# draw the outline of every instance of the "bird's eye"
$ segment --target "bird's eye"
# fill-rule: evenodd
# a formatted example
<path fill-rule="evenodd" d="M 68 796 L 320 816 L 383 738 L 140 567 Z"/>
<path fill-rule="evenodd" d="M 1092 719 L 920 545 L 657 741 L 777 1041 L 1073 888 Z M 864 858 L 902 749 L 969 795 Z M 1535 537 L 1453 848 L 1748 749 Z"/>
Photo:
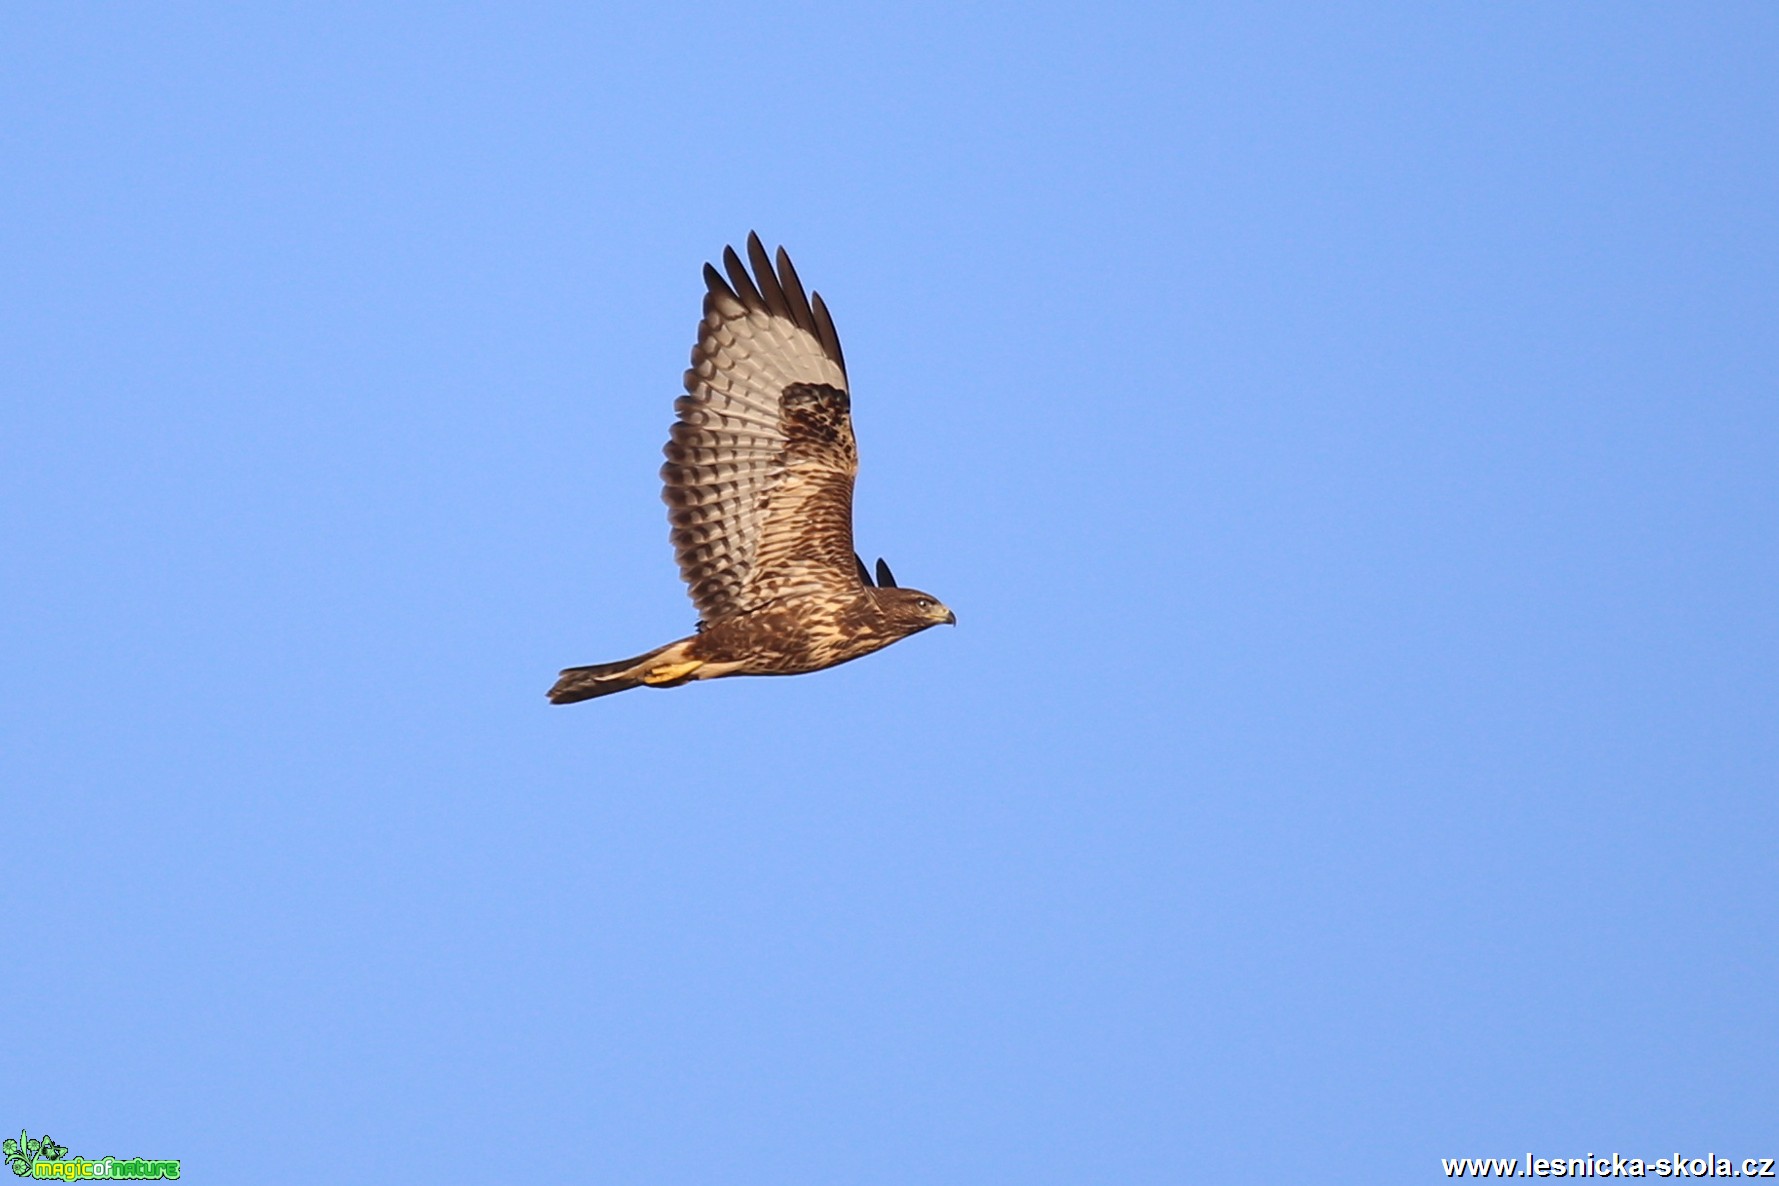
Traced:
<path fill-rule="evenodd" d="M 928 609 L 932 608 L 934 603 L 930 599 L 924 598 L 920 598 L 917 602 L 918 607 L 924 609 Z"/>

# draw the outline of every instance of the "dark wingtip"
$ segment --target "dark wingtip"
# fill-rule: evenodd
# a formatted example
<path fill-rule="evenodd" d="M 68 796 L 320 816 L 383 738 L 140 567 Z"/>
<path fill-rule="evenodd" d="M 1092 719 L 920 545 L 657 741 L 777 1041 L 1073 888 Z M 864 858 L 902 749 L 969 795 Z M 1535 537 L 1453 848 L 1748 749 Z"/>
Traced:
<path fill-rule="evenodd" d="M 786 250 L 781 245 L 776 252 L 777 272 L 781 287 L 793 312 L 793 317 L 797 324 L 815 333 L 819 341 L 821 334 L 802 283 Z"/>
<path fill-rule="evenodd" d="M 722 272 L 707 262 L 703 273 L 711 293 L 724 293 L 737 299 L 746 307 L 783 317 L 814 335 L 825 353 L 845 374 L 845 360 L 831 314 L 818 293 L 807 293 L 784 247 L 769 253 L 756 231 L 749 231 L 745 241 L 745 258 L 732 247 L 724 247 Z"/>
<path fill-rule="evenodd" d="M 889 588 L 897 587 L 895 579 L 889 567 L 884 559 L 878 558 L 876 566 L 877 583 L 879 587 Z"/>
<path fill-rule="evenodd" d="M 825 350 L 844 374 L 846 370 L 844 356 L 832 318 L 819 292 L 811 294 L 812 312 L 817 334 Z"/>
<path fill-rule="evenodd" d="M 764 300 L 748 273 L 746 268 L 732 246 L 724 248 L 723 258 L 724 266 L 734 291 L 744 304 L 751 308 L 762 309 L 766 307 Z"/>
<path fill-rule="evenodd" d="M 795 315 L 776 274 L 770 257 L 756 233 L 750 231 L 746 244 L 748 259 L 752 267 L 753 277 L 767 310 L 774 315 L 796 322 Z"/>
<path fill-rule="evenodd" d="M 870 573 L 862 557 L 855 553 L 855 561 L 857 565 L 858 574 L 862 584 L 868 588 L 873 586 L 873 581 Z"/>
<path fill-rule="evenodd" d="M 721 293 L 733 297 L 737 295 L 713 265 L 706 263 L 703 270 L 703 274 L 709 293 Z"/>

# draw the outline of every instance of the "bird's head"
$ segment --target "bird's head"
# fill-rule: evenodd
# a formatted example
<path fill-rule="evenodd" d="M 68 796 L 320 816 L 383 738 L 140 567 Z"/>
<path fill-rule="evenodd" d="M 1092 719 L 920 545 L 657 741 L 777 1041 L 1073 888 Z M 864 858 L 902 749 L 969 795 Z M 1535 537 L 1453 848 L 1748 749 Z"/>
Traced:
<path fill-rule="evenodd" d="M 905 633 L 910 634 L 938 624 L 956 624 L 956 615 L 936 598 L 915 588 L 881 587 L 873 590 L 878 604 L 887 618 Z"/>

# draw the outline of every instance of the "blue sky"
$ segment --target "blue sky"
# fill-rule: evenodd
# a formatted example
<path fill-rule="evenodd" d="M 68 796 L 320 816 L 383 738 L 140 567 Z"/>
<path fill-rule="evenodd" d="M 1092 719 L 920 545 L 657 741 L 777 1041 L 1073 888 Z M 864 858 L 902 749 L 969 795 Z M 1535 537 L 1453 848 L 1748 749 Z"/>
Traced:
<path fill-rule="evenodd" d="M 1774 854 L 1779 835 L 1779 404 L 1779 16 L 1770 5 L 584 6 L 10 4 L 0 16 L 0 495 L 0 756 L 8 840 L 0 881 L 9 950 L 0 1126 L 49 1133 L 76 1154 L 181 1158 L 189 1181 L 307 1183 L 354 1163 L 388 1181 L 1011 1183 L 1436 1180 L 1450 1155 L 1770 1156 L 1779 1095 Z M 785 245 L 835 312 L 854 384 L 860 549 L 951 604 L 961 624 L 810 678 L 722 682 L 551 709 L 542 697 L 560 666 L 616 659 L 682 635 L 694 619 L 672 565 L 655 471 L 699 308 L 699 266 L 752 229 Z"/>

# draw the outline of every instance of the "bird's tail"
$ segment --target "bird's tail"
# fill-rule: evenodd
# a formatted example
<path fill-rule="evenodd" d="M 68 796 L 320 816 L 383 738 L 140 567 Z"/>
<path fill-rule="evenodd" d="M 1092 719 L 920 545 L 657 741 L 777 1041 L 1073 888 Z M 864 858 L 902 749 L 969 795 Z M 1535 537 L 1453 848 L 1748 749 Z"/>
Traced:
<path fill-rule="evenodd" d="M 685 641 L 680 640 L 627 660 L 604 664 L 569 668 L 562 671 L 558 680 L 547 694 L 553 704 L 567 704 L 599 697 L 641 686 L 652 681 L 644 677 L 658 666 L 655 661 Z"/>

